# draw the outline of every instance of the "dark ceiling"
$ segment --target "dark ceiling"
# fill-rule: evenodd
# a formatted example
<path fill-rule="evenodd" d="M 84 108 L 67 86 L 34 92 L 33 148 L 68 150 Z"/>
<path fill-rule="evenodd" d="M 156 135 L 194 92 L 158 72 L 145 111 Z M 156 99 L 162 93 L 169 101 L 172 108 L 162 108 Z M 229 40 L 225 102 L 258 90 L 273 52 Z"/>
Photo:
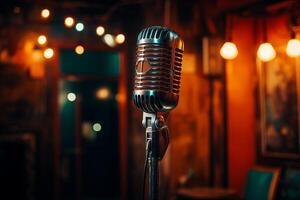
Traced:
<path fill-rule="evenodd" d="M 6 16 L 13 12 L 16 7 L 20 7 L 23 12 L 30 12 L 34 9 L 49 8 L 56 11 L 56 13 L 60 12 L 61 13 L 68 13 L 82 16 L 87 17 L 102 17 L 105 21 L 117 12 L 117 16 L 120 9 L 127 9 L 133 6 L 139 5 L 151 2 L 154 0 L 48 0 L 44 1 L 40 0 L 2 0 L 0 3 L 0 16 Z"/>

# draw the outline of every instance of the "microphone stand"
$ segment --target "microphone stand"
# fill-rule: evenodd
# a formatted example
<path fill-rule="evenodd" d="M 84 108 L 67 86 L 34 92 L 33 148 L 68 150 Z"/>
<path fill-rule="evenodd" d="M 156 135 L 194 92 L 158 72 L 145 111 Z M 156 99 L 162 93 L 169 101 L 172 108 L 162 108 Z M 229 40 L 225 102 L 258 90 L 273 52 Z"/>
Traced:
<path fill-rule="evenodd" d="M 158 200 L 159 194 L 159 160 L 161 160 L 165 153 L 167 149 L 169 141 L 168 132 L 168 128 L 166 122 L 167 114 L 163 115 L 162 113 L 149 113 L 143 112 L 143 122 L 142 120 L 143 125 L 146 129 L 146 144 L 148 144 L 146 150 L 146 154 L 150 156 L 148 157 L 149 173 L 149 200 Z"/>

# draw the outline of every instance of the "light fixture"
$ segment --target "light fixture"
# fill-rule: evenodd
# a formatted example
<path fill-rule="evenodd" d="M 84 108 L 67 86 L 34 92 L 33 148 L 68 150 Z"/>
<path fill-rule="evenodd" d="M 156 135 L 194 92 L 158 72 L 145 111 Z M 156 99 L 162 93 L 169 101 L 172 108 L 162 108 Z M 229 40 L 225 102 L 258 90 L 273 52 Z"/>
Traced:
<path fill-rule="evenodd" d="M 66 17 L 64 21 L 65 26 L 69 28 L 73 26 L 75 22 L 74 18 L 70 17 Z"/>
<path fill-rule="evenodd" d="M 96 33 L 98 36 L 102 36 L 105 32 L 105 28 L 102 26 L 98 26 L 96 29 Z"/>
<path fill-rule="evenodd" d="M 84 30 L 84 24 L 80 22 L 78 23 L 77 23 L 75 27 L 77 31 L 81 32 L 82 31 Z"/>
<path fill-rule="evenodd" d="M 300 40 L 295 38 L 289 40 L 287 45 L 286 52 L 289 57 L 295 57 L 300 56 Z"/>
<path fill-rule="evenodd" d="M 49 48 L 45 49 L 45 50 L 43 54 L 46 59 L 49 59 L 53 57 L 54 56 L 54 52 L 52 48 Z"/>
<path fill-rule="evenodd" d="M 220 50 L 220 54 L 223 58 L 227 60 L 231 60 L 237 57 L 238 53 L 238 50 L 236 45 L 232 41 L 232 21 L 231 16 L 229 16 L 227 17 L 228 25 L 226 24 L 225 38 L 228 37 L 227 40 L 222 46 Z"/>
<path fill-rule="evenodd" d="M 102 128 L 101 124 L 99 123 L 94 123 L 92 127 L 95 132 L 100 132 Z"/>
<path fill-rule="evenodd" d="M 107 87 L 103 87 L 101 88 L 96 91 L 96 97 L 99 99 L 104 100 L 109 98 L 110 96 L 110 91 Z"/>
<path fill-rule="evenodd" d="M 42 45 L 46 44 L 47 40 L 47 37 L 44 35 L 40 35 L 37 40 L 40 45 Z"/>
<path fill-rule="evenodd" d="M 238 51 L 236 45 L 232 42 L 225 42 L 221 48 L 220 51 L 221 56 L 225 59 L 230 60 L 231 60 L 237 57 L 238 53 Z"/>
<path fill-rule="evenodd" d="M 116 45 L 115 42 L 114 37 L 110 34 L 105 34 L 103 38 L 104 41 L 108 46 L 113 47 Z"/>
<path fill-rule="evenodd" d="M 263 43 L 261 44 L 260 45 L 257 51 L 257 57 L 263 62 L 268 62 L 272 60 L 276 57 L 276 52 L 274 48 L 271 43 L 267 42 L 267 33 L 268 35 L 267 28 L 266 17 L 264 17 L 263 20 L 263 25 L 262 23 L 263 29 Z"/>
<path fill-rule="evenodd" d="M 115 37 L 115 41 L 117 44 L 121 44 L 125 42 L 125 38 L 124 34 L 119 34 Z"/>
<path fill-rule="evenodd" d="M 46 19 L 47 18 L 50 16 L 50 12 L 49 9 L 43 9 L 41 12 L 41 17 Z"/>
<path fill-rule="evenodd" d="M 84 53 L 84 47 L 81 45 L 77 45 L 75 48 L 75 52 L 80 55 Z"/>
<path fill-rule="evenodd" d="M 257 53 L 258 58 L 262 61 L 265 62 L 266 62 L 270 61 L 274 59 L 276 55 L 276 51 L 275 50 L 271 44 L 266 42 L 267 43 L 262 43 L 259 47 Z"/>
<path fill-rule="evenodd" d="M 71 92 L 67 94 L 67 97 L 68 101 L 73 102 L 76 100 L 76 94 L 72 92 Z"/>
<path fill-rule="evenodd" d="M 297 6 L 295 5 L 292 10 L 290 18 L 291 30 L 291 38 L 288 42 L 286 49 L 286 54 L 290 57 L 295 57 L 300 56 L 300 40 L 296 38 L 296 34 L 299 29 L 300 24 L 299 23 L 298 14 L 297 16 L 296 10 L 294 10 Z"/>

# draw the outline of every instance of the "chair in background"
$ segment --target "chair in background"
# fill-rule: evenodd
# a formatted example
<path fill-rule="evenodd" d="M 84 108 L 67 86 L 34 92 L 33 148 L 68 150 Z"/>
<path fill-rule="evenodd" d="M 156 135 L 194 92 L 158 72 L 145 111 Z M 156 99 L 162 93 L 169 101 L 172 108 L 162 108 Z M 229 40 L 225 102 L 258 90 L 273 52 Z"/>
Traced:
<path fill-rule="evenodd" d="M 262 167 L 255 167 L 249 171 L 247 178 L 247 182 L 246 184 L 244 196 L 244 200 L 275 200 L 277 189 L 279 183 L 280 173 L 280 169 L 278 168 L 264 167 L 260 166 Z"/>

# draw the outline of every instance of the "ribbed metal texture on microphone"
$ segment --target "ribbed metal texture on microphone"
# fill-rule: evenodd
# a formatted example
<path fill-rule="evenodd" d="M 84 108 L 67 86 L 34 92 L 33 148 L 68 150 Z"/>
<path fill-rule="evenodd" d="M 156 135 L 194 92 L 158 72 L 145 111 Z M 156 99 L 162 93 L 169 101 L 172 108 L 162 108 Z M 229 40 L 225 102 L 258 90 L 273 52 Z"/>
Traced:
<path fill-rule="evenodd" d="M 139 33 L 137 41 L 136 58 L 136 69 L 134 87 L 133 96 L 134 102 L 138 108 L 145 112 L 151 113 L 160 112 L 166 112 L 177 106 L 179 96 L 182 62 L 184 46 L 182 39 L 180 38 L 178 34 L 165 27 L 153 26 L 154 27 L 145 28 Z"/>

